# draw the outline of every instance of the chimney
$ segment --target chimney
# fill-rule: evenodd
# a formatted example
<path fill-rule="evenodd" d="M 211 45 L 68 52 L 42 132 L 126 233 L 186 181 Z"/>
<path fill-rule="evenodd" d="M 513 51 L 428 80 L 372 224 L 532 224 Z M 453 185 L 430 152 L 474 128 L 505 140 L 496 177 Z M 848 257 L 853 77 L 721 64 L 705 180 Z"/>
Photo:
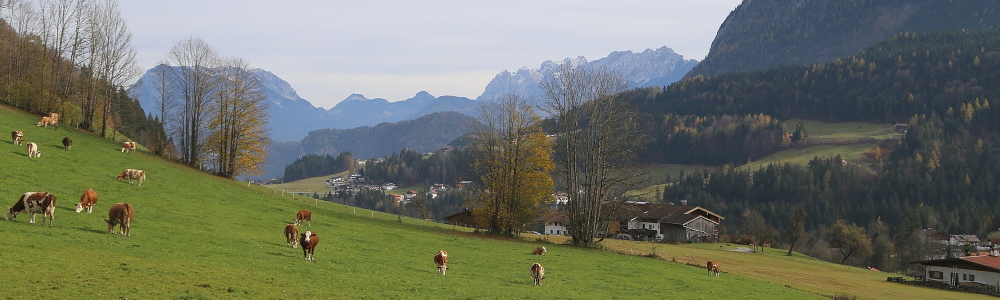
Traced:
<path fill-rule="evenodd" d="M 688 200 L 680 200 L 680 205 L 682 206 L 686 206 L 688 202 Z"/>

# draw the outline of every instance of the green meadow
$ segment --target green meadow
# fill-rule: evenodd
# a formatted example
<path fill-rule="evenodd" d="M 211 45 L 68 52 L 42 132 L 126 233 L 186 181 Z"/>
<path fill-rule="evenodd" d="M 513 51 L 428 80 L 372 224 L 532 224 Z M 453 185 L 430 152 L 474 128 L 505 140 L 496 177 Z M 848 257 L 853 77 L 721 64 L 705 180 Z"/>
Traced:
<path fill-rule="evenodd" d="M 121 154 L 119 144 L 70 128 L 46 129 L 35 127 L 38 117 L 0 107 L 0 130 L 23 130 L 26 142 L 36 142 L 42 150 L 41 158 L 29 159 L 24 148 L 7 141 L 0 142 L 1 179 L 0 200 L 12 204 L 26 191 L 47 191 L 58 196 L 53 228 L 28 223 L 27 214 L 1 223 L 0 266 L 7 273 L 0 282 L 0 297 L 12 299 L 424 299 L 513 299 L 536 298 L 559 299 L 666 298 L 711 299 L 809 299 L 823 296 L 767 281 L 741 276 L 708 277 L 702 267 L 606 251 L 548 244 L 549 254 L 535 257 L 529 252 L 540 243 L 489 238 L 440 225 L 303 198 L 280 197 L 280 192 L 208 175 L 143 152 Z M 313 226 L 300 229 L 316 231 L 320 239 L 313 262 L 303 261 L 302 250 L 287 247 L 281 232 L 299 209 L 313 209 Z M 104 220 L 111 203 L 130 202 L 136 211 L 130 237 L 108 234 Z M 100 196 L 93 214 L 75 213 L 72 208 L 86 188 L 94 188 Z M 145 169 L 148 177 L 141 187 L 114 180 L 123 168 Z M 438 276 L 432 257 L 439 248 L 450 252 L 448 276 Z M 546 267 L 545 286 L 533 286 L 527 267 L 537 261 Z M 63 150 L 60 140 L 67 135 L 75 141 L 71 151 Z"/>

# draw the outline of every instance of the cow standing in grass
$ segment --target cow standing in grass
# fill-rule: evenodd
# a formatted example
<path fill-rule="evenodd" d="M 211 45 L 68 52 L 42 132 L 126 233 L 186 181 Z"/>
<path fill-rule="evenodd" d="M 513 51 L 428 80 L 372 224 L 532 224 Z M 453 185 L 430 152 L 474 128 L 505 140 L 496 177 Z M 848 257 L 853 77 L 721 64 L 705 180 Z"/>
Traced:
<path fill-rule="evenodd" d="M 71 138 L 67 137 L 63 137 L 65 138 L 62 140 L 65 150 L 69 151 L 73 143 Z"/>
<path fill-rule="evenodd" d="M 21 145 L 23 142 L 23 138 L 24 136 L 22 132 L 17 130 L 13 130 L 11 134 L 12 138 L 12 141 L 14 145 Z"/>
<path fill-rule="evenodd" d="M 311 231 L 307 231 L 301 234 L 299 241 L 302 247 L 306 261 L 314 261 L 314 252 L 315 248 L 319 240 L 317 235 Z"/>
<path fill-rule="evenodd" d="M 28 142 L 26 145 L 27 150 L 29 159 L 30 158 L 34 157 L 35 158 L 40 158 L 40 154 L 41 154 L 38 147 L 36 143 L 32 142 Z"/>
<path fill-rule="evenodd" d="M 535 255 L 544 255 L 547 251 L 545 247 L 538 247 L 534 249 L 532 253 Z"/>
<path fill-rule="evenodd" d="M 294 222 L 295 225 L 300 226 L 303 220 L 307 221 L 308 226 L 311 227 L 311 211 L 309 210 L 300 210 L 297 214 L 295 219 Z"/>
<path fill-rule="evenodd" d="M 290 244 L 292 248 L 296 248 L 299 243 L 297 238 L 299 234 L 298 233 L 298 229 L 296 225 L 292 224 L 287 224 L 284 229 L 284 233 L 286 238 L 286 244 Z"/>
<path fill-rule="evenodd" d="M 131 223 L 134 218 L 134 208 L 128 203 L 115 203 L 109 210 L 109 219 L 104 220 L 108 225 L 108 233 L 115 234 L 114 225 L 120 225 L 121 234 L 124 236 L 130 236 L 130 231 Z"/>
<path fill-rule="evenodd" d="M 439 274 L 444 275 L 446 274 L 448 258 L 448 253 L 444 250 L 439 250 L 434 257 L 434 260 L 437 266 Z"/>
<path fill-rule="evenodd" d="M 96 192 L 92 188 L 88 188 L 90 189 L 85 190 L 81 197 L 80 203 L 76 204 L 76 212 L 79 213 L 86 209 L 88 213 L 92 213 L 92 207 L 96 204 L 98 200 L 98 196 Z"/>
<path fill-rule="evenodd" d="M 131 152 L 134 153 L 136 148 L 136 144 L 133 142 L 124 142 L 122 146 L 121 151 L 123 153 Z"/>
<path fill-rule="evenodd" d="M 116 180 L 120 181 L 123 179 L 127 179 L 130 185 L 133 179 L 137 180 L 140 187 L 145 178 L 145 174 L 144 170 L 132 169 L 126 169 L 116 177 Z"/>
<path fill-rule="evenodd" d="M 9 208 L 5 220 L 10 220 L 16 217 L 17 214 L 22 213 L 30 214 L 30 224 L 35 224 L 35 215 L 40 213 L 43 214 L 42 225 L 45 225 L 45 217 L 49 217 L 49 227 L 52 227 L 54 218 L 54 212 L 56 205 L 56 197 L 52 194 L 45 192 L 25 192 L 13 206 Z"/>
<path fill-rule="evenodd" d="M 49 117 L 43 117 L 37 124 L 38 127 L 44 126 L 44 128 L 48 128 L 46 126 L 53 125 L 55 129 L 58 129 L 58 119 L 54 119 Z"/>
<path fill-rule="evenodd" d="M 529 270 L 532 276 L 534 281 L 534 285 L 541 286 L 544 279 L 544 273 L 545 273 L 544 269 L 541 264 L 537 263 L 535 263 L 530 266 Z"/>
<path fill-rule="evenodd" d="M 719 276 L 720 271 L 718 263 L 714 261 L 710 260 L 706 264 L 709 275 L 712 275 Z"/>

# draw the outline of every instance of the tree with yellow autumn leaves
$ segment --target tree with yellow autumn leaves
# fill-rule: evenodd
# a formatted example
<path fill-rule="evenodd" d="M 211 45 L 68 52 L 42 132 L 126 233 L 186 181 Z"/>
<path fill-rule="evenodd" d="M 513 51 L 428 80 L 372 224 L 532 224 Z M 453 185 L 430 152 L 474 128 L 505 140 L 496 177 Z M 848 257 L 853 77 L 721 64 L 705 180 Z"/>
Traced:
<path fill-rule="evenodd" d="M 541 118 L 524 99 L 516 95 L 508 94 L 494 101 L 482 103 L 479 112 L 480 125 L 474 130 L 472 146 L 475 157 L 472 168 L 479 177 L 479 194 L 475 201 L 477 223 L 494 235 L 516 236 L 530 223 L 535 219 L 538 206 L 552 202 L 553 181 L 549 173 L 556 167 L 551 159 L 552 150 L 545 133 L 541 130 Z"/>

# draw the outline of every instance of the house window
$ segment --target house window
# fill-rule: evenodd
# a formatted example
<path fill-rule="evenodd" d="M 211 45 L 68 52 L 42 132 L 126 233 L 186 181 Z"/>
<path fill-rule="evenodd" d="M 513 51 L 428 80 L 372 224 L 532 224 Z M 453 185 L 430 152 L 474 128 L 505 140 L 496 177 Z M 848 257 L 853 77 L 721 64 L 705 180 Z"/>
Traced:
<path fill-rule="evenodd" d="M 966 281 L 968 280 L 968 275 L 966 274 L 962 274 L 963 279 L 961 280 Z"/>
<path fill-rule="evenodd" d="M 975 275 L 973 274 L 969 274 L 968 277 L 968 281 L 975 281 Z"/>
<path fill-rule="evenodd" d="M 928 277 L 932 279 L 943 279 L 943 272 L 937 271 L 929 271 L 928 273 Z"/>

